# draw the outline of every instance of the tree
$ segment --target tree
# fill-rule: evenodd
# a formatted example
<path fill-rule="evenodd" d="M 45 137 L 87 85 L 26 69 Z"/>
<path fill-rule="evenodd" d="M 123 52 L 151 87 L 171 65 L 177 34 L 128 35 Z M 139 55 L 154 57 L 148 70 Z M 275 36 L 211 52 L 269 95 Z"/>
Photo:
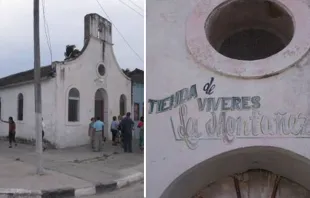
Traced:
<path fill-rule="evenodd" d="M 125 74 L 125 75 L 129 76 L 131 72 L 129 68 L 124 69 L 126 70 L 122 69 L 122 70 Z"/>
<path fill-rule="evenodd" d="M 77 48 L 76 50 L 76 46 L 74 45 L 67 45 L 66 48 L 66 50 L 64 54 L 65 56 L 65 60 L 72 58 L 73 58 L 77 57 L 80 53 L 80 52 Z"/>

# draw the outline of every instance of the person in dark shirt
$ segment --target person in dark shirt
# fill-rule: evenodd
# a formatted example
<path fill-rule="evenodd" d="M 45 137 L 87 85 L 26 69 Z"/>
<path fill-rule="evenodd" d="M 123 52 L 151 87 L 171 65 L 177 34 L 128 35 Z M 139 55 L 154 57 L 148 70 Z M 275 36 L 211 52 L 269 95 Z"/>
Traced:
<path fill-rule="evenodd" d="M 125 118 L 123 118 L 120 124 L 121 130 L 124 140 L 123 139 L 123 144 L 124 152 L 128 152 L 131 153 L 132 151 L 132 132 L 134 124 L 133 120 L 130 117 L 131 113 L 129 112 L 128 111 Z"/>
<path fill-rule="evenodd" d="M 16 130 L 16 125 L 12 117 L 9 117 L 9 121 L 5 121 L 1 119 L 2 122 L 10 124 L 9 125 L 9 148 L 12 148 L 12 142 L 16 143 L 15 144 L 15 146 L 17 146 L 16 139 L 15 140 Z"/>
<path fill-rule="evenodd" d="M 123 118 L 123 116 L 119 115 L 118 118 L 118 124 L 119 122 L 118 128 L 118 132 L 119 140 L 118 140 L 120 144 L 120 145 L 123 149 L 124 142 L 123 140 L 124 140 L 121 128 L 121 125 L 120 124 Z"/>

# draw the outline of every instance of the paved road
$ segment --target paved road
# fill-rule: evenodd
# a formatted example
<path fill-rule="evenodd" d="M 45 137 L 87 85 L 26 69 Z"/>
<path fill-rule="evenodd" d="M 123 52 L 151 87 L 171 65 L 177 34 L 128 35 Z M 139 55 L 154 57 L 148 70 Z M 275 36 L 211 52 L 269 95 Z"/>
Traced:
<path fill-rule="evenodd" d="M 72 148 L 68 148 L 59 150 L 48 150 L 43 153 L 43 165 L 45 169 L 54 171 L 78 178 L 91 183 L 108 183 L 117 179 L 123 178 L 133 174 L 142 173 L 144 172 L 143 159 L 143 154 L 140 150 L 133 153 L 124 153 L 120 147 L 114 147 L 111 142 L 107 142 L 104 146 L 103 152 L 98 153 L 92 152 L 89 146 L 84 146 Z M 27 145 L 20 144 L 16 147 L 8 148 L 8 142 L 0 141 L 0 156 L 3 158 L 7 158 L 20 161 L 29 164 L 36 165 L 36 161 L 35 147 Z M 0 182 L 1 180 L 1 173 L 7 174 L 4 169 L 0 170 Z M 16 174 L 16 171 L 12 170 L 12 175 Z"/>
<path fill-rule="evenodd" d="M 87 197 L 84 198 L 143 198 L 143 191 L 144 187 L 142 182 L 140 183 L 138 183 L 125 188 L 120 189 L 120 190 L 105 194 L 96 195 Z"/>

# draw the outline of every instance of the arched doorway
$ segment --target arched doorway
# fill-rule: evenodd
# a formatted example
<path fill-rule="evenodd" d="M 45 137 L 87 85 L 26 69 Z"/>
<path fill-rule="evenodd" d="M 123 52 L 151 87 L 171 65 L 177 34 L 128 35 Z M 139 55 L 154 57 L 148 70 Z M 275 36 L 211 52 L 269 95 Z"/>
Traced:
<path fill-rule="evenodd" d="M 119 103 L 120 107 L 119 106 L 120 110 L 120 115 L 122 116 L 126 114 L 127 113 L 126 110 L 127 112 L 126 105 L 126 97 L 123 93 L 120 97 L 120 105 Z"/>
<path fill-rule="evenodd" d="M 290 151 L 275 147 L 266 147 L 256 146 L 237 149 L 219 155 L 204 161 L 198 164 L 186 171 L 173 181 L 170 185 L 164 192 L 160 198 L 168 198 L 172 197 L 185 198 L 254 198 L 260 197 L 265 198 L 288 198 L 293 197 L 306 198 L 310 196 L 309 190 L 310 188 L 309 180 L 310 174 L 310 160 Z"/>
<path fill-rule="evenodd" d="M 107 137 L 109 135 L 108 130 L 108 125 L 109 127 L 108 120 L 108 99 L 107 94 L 105 90 L 101 88 L 96 91 L 94 99 L 94 117 L 100 117 L 103 122 L 104 122 L 105 126 L 105 130 L 104 132 Z"/>
<path fill-rule="evenodd" d="M 255 169 L 253 170 L 249 170 L 245 172 L 226 177 L 211 184 L 206 187 L 193 196 L 192 198 L 223 198 L 221 197 L 230 198 L 254 198 L 258 197 L 267 198 L 290 198 L 295 197 L 302 198 L 306 198 L 310 195 L 309 191 L 302 186 L 288 179 L 268 171 L 259 169 Z"/>

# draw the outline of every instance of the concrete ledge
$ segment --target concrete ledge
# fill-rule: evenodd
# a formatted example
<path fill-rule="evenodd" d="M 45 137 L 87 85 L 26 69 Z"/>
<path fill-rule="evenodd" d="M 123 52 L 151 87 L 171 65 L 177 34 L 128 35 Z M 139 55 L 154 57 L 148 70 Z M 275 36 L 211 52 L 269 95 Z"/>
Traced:
<path fill-rule="evenodd" d="M 0 188 L 0 194 L 34 194 L 41 195 L 41 191 L 37 190 L 39 191 L 32 190 L 34 191 L 23 189 L 8 189 Z"/>
<path fill-rule="evenodd" d="M 42 191 L 42 198 L 51 198 L 58 197 L 56 198 L 65 197 L 63 198 L 68 197 L 74 197 L 75 195 L 75 190 L 77 189 L 71 188 L 64 188 L 62 189 L 46 190 Z"/>
<path fill-rule="evenodd" d="M 16 137 L 16 142 L 20 144 L 33 145 L 35 145 L 36 140 L 34 139 L 28 139 L 20 137 Z M 48 148 L 49 149 L 55 149 L 57 148 L 56 145 L 45 139 L 43 140 L 45 144 Z M 0 140 L 7 141 L 8 141 L 8 136 L 0 136 Z"/>
<path fill-rule="evenodd" d="M 80 197 L 84 196 L 95 195 L 97 192 L 96 187 L 90 187 L 86 188 L 76 189 L 74 193 L 75 197 Z"/>
<path fill-rule="evenodd" d="M 80 197 L 92 195 L 96 194 L 100 194 L 116 190 L 123 187 L 128 186 L 132 184 L 144 180 L 144 174 L 140 172 L 136 172 L 136 173 L 106 184 L 97 183 L 92 186 L 83 188 L 66 188 L 60 189 L 42 190 L 38 190 L 14 189 L 0 189 L 0 198 L 65 198 Z"/>
<path fill-rule="evenodd" d="M 41 198 L 42 196 L 42 192 L 40 191 L 34 191 L 23 189 L 5 189 L 1 188 L 0 191 L 0 198 L 25 198 L 29 197 L 34 198 Z"/>
<path fill-rule="evenodd" d="M 144 174 L 140 172 L 139 172 L 132 174 L 126 177 L 116 180 L 117 188 L 121 188 L 129 185 L 133 183 L 138 182 L 142 180 L 143 180 L 144 176 Z"/>
<path fill-rule="evenodd" d="M 116 182 L 112 182 L 108 184 L 96 184 L 95 189 L 96 187 L 96 194 L 99 194 L 113 191 L 117 189 L 117 184 Z"/>

